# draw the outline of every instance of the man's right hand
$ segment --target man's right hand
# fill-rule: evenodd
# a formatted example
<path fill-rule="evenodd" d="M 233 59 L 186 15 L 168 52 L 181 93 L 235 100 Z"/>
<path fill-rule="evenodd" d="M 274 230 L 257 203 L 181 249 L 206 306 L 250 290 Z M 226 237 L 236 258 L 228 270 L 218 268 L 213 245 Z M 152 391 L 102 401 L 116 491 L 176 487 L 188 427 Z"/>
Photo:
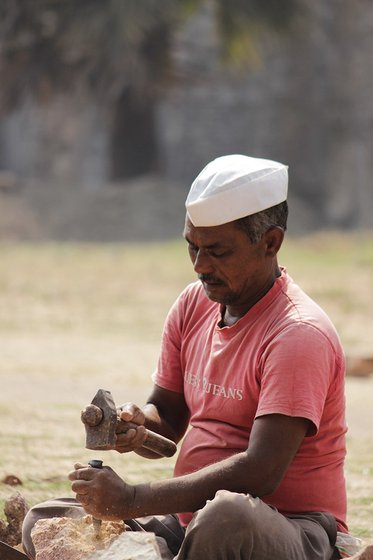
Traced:
<path fill-rule="evenodd" d="M 116 443 L 114 448 L 118 453 L 123 453 L 140 450 L 145 440 L 146 436 L 144 425 L 145 421 L 145 416 L 142 410 L 136 405 L 130 402 L 122 404 L 118 409 L 118 415 L 119 421 L 117 422 L 116 433 Z M 128 423 L 131 423 L 132 427 L 128 428 Z M 133 424 L 139 425 L 133 429 Z"/>

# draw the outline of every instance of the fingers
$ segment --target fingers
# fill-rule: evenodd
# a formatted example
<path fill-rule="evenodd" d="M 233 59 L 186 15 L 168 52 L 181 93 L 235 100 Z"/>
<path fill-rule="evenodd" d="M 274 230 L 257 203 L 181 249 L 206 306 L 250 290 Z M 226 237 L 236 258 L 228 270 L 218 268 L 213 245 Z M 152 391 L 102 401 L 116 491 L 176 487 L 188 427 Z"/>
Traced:
<path fill-rule="evenodd" d="M 118 411 L 120 419 L 125 422 L 132 422 L 141 425 L 143 425 L 145 421 L 145 417 L 143 411 L 133 403 L 129 402 L 122 404 Z"/>
<path fill-rule="evenodd" d="M 83 478 L 83 477 L 88 475 L 86 473 L 89 469 L 80 464 L 74 466 L 74 471 L 69 472 L 68 478 L 72 481 L 71 488 L 74 493 L 75 491 L 77 501 L 81 503 L 83 507 L 89 504 L 89 493 L 90 481 Z M 75 468 L 78 466 L 80 468 Z"/>
<path fill-rule="evenodd" d="M 106 466 L 101 469 L 96 469 L 89 466 L 78 463 L 74 465 L 74 470 L 69 473 L 68 477 L 72 481 L 71 488 L 74 493 L 75 491 L 77 501 L 81 503 L 86 512 L 100 519 L 124 519 L 126 514 L 126 504 L 132 504 L 135 493 L 133 487 L 124 482 L 110 467 Z"/>
<path fill-rule="evenodd" d="M 74 464 L 74 470 L 68 474 L 68 479 L 74 482 L 75 481 L 83 484 L 92 481 L 101 471 L 101 469 L 95 469 L 88 465 L 85 465 L 81 463 Z M 108 466 L 104 468 L 109 468 Z"/>
<path fill-rule="evenodd" d="M 127 402 L 120 406 L 118 410 L 118 416 L 119 420 L 116 427 L 116 442 L 114 448 L 118 453 L 124 453 L 134 451 L 141 448 L 146 438 L 146 432 L 144 427 L 145 417 L 144 413 L 138 406 L 131 402 Z M 135 423 L 138 427 L 134 427 Z"/>
<path fill-rule="evenodd" d="M 71 487 L 72 491 L 76 493 L 76 498 L 82 505 L 84 507 L 90 504 L 91 500 L 91 494 L 95 487 L 96 478 L 102 474 L 102 469 L 95 469 L 90 466 L 84 465 L 80 463 L 76 463 L 74 466 L 74 470 L 68 474 L 68 479 L 72 482 Z"/>
<path fill-rule="evenodd" d="M 130 429 L 124 433 L 116 433 L 116 439 L 115 448 L 118 452 L 123 453 L 133 451 L 142 447 L 145 441 L 147 435 L 144 426 L 140 426 L 136 429 Z"/>
<path fill-rule="evenodd" d="M 69 480 L 78 480 L 82 478 L 81 475 L 83 471 L 84 470 L 89 468 L 88 465 L 85 465 L 81 463 L 75 463 L 74 466 L 74 470 L 69 472 L 68 476 Z"/>
<path fill-rule="evenodd" d="M 85 494 L 80 494 L 76 493 L 76 500 L 86 509 L 90 502 L 90 499 L 88 494 L 84 495 Z"/>

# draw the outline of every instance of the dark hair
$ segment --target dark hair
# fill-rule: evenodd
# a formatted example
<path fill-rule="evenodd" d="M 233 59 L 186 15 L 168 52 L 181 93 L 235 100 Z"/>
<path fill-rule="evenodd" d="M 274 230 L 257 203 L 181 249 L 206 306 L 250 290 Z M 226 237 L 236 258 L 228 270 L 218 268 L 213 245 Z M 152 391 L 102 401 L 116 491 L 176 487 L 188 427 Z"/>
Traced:
<path fill-rule="evenodd" d="M 285 232 L 287 227 L 288 207 L 287 201 L 284 202 L 259 212 L 239 219 L 234 221 L 237 227 L 245 232 L 248 236 L 251 242 L 255 244 L 260 240 L 265 232 L 274 227 L 281 227 Z"/>

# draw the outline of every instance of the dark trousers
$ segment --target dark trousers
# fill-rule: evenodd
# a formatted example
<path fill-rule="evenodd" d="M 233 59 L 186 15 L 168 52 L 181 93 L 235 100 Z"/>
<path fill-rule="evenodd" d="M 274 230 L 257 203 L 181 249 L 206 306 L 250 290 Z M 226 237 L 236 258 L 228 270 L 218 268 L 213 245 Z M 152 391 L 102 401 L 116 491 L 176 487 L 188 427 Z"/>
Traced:
<path fill-rule="evenodd" d="M 206 506 L 194 515 L 186 531 L 179 523 L 176 515 L 154 516 L 125 521 L 128 530 L 151 532 L 155 533 L 162 557 L 166 560 L 243 560 L 336 560 L 340 557 L 334 546 L 337 532 L 335 519 L 329 513 L 315 512 L 289 516 L 285 516 L 259 499 L 248 495 L 219 490 L 213 500 L 207 502 Z M 73 499 L 59 499 L 42 503 L 31 509 L 25 519 L 23 529 L 23 544 L 26 554 L 33 560 L 35 553 L 30 534 L 32 528 L 38 519 L 57 517 L 79 517 L 86 514 L 80 504 Z"/>

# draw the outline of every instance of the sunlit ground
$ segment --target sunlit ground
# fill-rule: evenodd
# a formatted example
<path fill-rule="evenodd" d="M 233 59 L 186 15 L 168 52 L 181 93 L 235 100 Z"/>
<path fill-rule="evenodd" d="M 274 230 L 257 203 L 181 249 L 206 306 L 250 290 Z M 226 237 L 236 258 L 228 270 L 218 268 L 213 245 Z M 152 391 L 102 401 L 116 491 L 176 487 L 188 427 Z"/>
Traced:
<path fill-rule="evenodd" d="M 24 483 L 15 489 L 0 483 L 0 500 L 4 500 L 18 489 L 31 504 L 52 497 L 70 494 L 66 476 L 75 461 L 85 461 L 93 456 L 84 447 L 84 429 L 80 421 L 80 410 L 89 403 L 98 388 L 111 389 L 117 405 L 129 399 L 142 404 L 150 387 L 150 376 L 156 362 L 162 325 L 169 307 L 183 286 L 194 278 L 183 241 L 150 245 L 45 245 L 9 244 L 0 246 L 0 340 L 1 352 L 0 375 L 0 481 L 6 474 L 16 474 Z M 373 236 L 351 237 L 325 234 L 297 241 L 289 240 L 283 249 L 280 261 L 287 266 L 289 272 L 327 311 L 337 326 L 347 354 L 369 355 L 372 351 L 373 315 Z M 349 520 L 351 531 L 367 539 L 373 539 L 373 378 L 347 378 L 347 394 L 349 431 L 348 440 L 349 453 L 346 466 L 349 502 Z M 119 456 L 113 452 L 104 452 L 101 457 L 131 482 L 171 475 L 173 460 L 145 461 L 133 454 Z"/>

